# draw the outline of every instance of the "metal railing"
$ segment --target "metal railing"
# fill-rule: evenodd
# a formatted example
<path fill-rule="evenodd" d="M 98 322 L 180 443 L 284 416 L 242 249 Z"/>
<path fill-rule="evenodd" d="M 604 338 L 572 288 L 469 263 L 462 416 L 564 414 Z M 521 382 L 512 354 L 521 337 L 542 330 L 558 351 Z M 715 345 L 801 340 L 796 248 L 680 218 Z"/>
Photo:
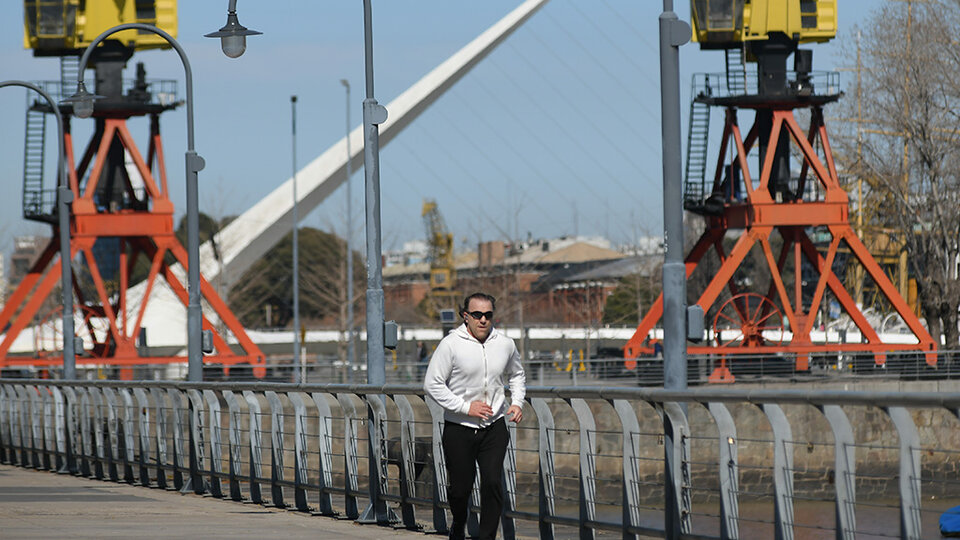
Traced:
<path fill-rule="evenodd" d="M 792 538 L 836 529 L 838 538 L 870 537 L 917 538 L 935 529 L 938 514 L 959 502 L 960 392 L 863 392 L 700 388 L 687 391 L 601 387 L 530 387 L 524 423 L 510 426 L 511 439 L 504 468 L 506 510 L 502 519 L 503 537 L 512 538 L 526 529 L 543 538 L 566 537 L 593 538 L 602 530 L 664 537 L 672 520 L 686 538 Z M 74 382 L 0 379 L 0 462 L 146 486 L 174 489 L 304 511 L 433 532 L 447 530 L 446 474 L 440 443 L 443 412 L 414 385 L 374 386 L 92 381 Z M 387 513 L 362 511 L 372 500 L 386 503 Z M 665 446 L 674 442 L 678 460 L 665 460 Z"/>
<path fill-rule="evenodd" d="M 727 98 L 758 95 L 759 77 L 754 65 L 738 78 L 730 78 L 727 73 L 696 73 L 691 76 L 692 99 Z M 794 95 L 817 96 L 836 96 L 841 93 L 840 78 L 839 73 L 834 71 L 814 71 L 806 72 L 786 71 L 785 76 L 786 91 Z"/>
<path fill-rule="evenodd" d="M 173 79 L 146 79 L 142 81 L 128 78 L 122 80 L 122 94 L 127 96 L 137 92 L 142 92 L 142 97 L 145 103 L 167 107 L 178 104 L 177 81 Z M 73 85 L 64 85 L 64 81 L 33 81 L 33 83 L 49 94 L 54 100 L 59 101 L 72 95 L 76 89 L 76 81 L 71 81 Z M 37 102 L 37 106 L 44 106 Z"/>
<path fill-rule="evenodd" d="M 831 383 L 859 383 L 866 380 L 898 382 L 960 380 L 960 350 L 938 350 L 936 366 L 927 365 L 926 353 L 911 351 L 888 351 L 881 356 L 871 353 L 852 351 L 837 351 L 826 353 L 809 353 L 801 360 L 793 353 L 732 354 L 719 347 L 716 355 L 688 355 L 688 381 L 690 385 L 711 384 L 710 376 L 721 366 L 726 367 L 737 383 L 772 384 L 799 382 L 814 384 Z M 656 356 L 640 356 L 631 370 L 621 356 L 590 355 L 585 347 L 530 351 L 524 363 L 528 384 L 542 386 L 663 386 L 663 359 Z M 310 353 L 301 356 L 302 364 L 295 364 L 291 354 L 267 356 L 267 382 L 293 382 L 295 372 L 306 369 L 306 382 L 354 384 L 366 380 L 366 365 L 363 359 L 349 366 L 335 353 Z M 386 359 L 386 382 L 392 384 L 421 384 L 427 364 L 418 361 L 414 350 Z M 151 364 L 149 356 L 144 356 L 143 363 L 131 367 L 138 380 L 179 380 L 185 378 L 187 364 Z M 209 364 L 204 366 L 204 379 L 208 381 L 255 381 L 249 366 L 235 364 L 226 375 L 222 365 Z M 80 379 L 120 379 L 119 367 L 92 363 L 83 358 L 76 369 Z M 4 369 L 4 377 L 33 378 L 60 378 L 62 370 L 57 366 L 47 367 L 15 366 Z M 38 332 L 38 350 L 55 354 L 59 338 L 59 329 L 43 325 Z"/>

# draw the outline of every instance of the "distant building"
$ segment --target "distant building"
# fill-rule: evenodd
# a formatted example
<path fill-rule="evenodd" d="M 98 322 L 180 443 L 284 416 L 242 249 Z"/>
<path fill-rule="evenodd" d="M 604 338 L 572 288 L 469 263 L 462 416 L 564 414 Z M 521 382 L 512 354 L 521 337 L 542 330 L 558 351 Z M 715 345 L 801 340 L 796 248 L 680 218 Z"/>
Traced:
<path fill-rule="evenodd" d="M 456 254 L 457 290 L 464 295 L 480 290 L 487 291 L 504 301 L 498 307 L 498 321 L 512 324 L 542 322 L 576 324 L 593 324 L 601 320 L 606 299 L 618 285 L 621 278 L 632 273 L 649 273 L 657 264 L 660 243 L 652 240 L 639 249 L 630 250 L 631 256 L 612 249 L 609 240 L 597 237 L 561 237 L 547 240 L 531 240 L 513 243 L 498 241 L 479 243 L 477 251 Z M 420 262 L 385 267 L 383 271 L 386 312 L 402 322 L 432 322 L 415 320 L 416 308 L 428 293 L 429 262 L 425 259 Z M 638 255 L 640 251 L 653 252 Z"/>
<path fill-rule="evenodd" d="M 426 261 L 429 251 L 427 243 L 421 240 L 405 242 L 400 250 L 384 251 L 384 267 L 393 266 L 404 266 L 416 264 Z"/>

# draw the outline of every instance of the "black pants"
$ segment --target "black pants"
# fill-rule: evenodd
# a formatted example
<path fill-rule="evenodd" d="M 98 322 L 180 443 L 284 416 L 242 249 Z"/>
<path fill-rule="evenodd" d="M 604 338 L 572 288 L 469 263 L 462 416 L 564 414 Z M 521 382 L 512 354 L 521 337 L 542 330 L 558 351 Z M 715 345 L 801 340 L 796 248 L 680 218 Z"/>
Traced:
<path fill-rule="evenodd" d="M 464 539 L 469 499 L 474 484 L 477 465 L 480 472 L 480 506 L 481 510 L 479 539 L 495 539 L 503 507 L 503 488 L 502 483 L 503 465 L 509 438 L 505 420 L 501 418 L 487 428 L 476 429 L 449 422 L 445 423 L 442 439 L 449 482 L 448 497 L 453 518 L 449 539 Z"/>

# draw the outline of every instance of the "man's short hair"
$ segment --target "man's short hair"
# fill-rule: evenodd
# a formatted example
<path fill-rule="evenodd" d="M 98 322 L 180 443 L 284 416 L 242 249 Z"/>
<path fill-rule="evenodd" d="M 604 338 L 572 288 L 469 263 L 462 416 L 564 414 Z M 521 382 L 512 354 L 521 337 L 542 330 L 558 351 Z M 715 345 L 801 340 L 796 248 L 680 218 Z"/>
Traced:
<path fill-rule="evenodd" d="M 475 292 L 465 298 L 463 305 L 461 309 L 461 314 L 469 312 L 469 307 L 470 301 L 474 299 L 487 301 L 491 303 L 491 307 L 495 310 L 495 298 L 488 294 L 480 292 Z"/>

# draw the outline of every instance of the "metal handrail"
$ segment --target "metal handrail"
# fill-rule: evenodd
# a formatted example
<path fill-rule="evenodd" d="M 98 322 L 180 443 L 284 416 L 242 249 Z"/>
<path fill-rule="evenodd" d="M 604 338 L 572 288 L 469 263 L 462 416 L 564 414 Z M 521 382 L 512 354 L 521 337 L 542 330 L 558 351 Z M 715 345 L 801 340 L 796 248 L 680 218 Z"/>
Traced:
<path fill-rule="evenodd" d="M 843 538 L 868 533 L 877 520 L 856 520 L 857 512 L 877 512 L 864 495 L 857 496 L 857 472 L 887 471 L 885 478 L 900 478 L 881 495 L 898 498 L 896 507 L 882 501 L 879 512 L 899 511 L 901 537 L 919 537 L 928 502 L 919 493 L 936 495 L 958 482 L 956 471 L 930 456 L 960 454 L 960 437 L 943 435 L 960 414 L 959 392 L 908 392 L 702 388 L 679 391 L 656 388 L 602 387 L 528 387 L 528 418 L 521 426 L 510 425 L 511 439 L 504 470 L 506 485 L 503 537 L 515 538 L 518 526 L 535 527 L 540 537 L 553 538 L 556 527 L 578 527 L 581 537 L 592 537 L 596 530 L 619 530 L 627 534 L 667 535 L 666 521 L 676 518 L 684 538 L 743 537 L 791 531 L 811 525 L 796 521 L 792 508 L 814 500 L 836 505 L 835 527 Z M 358 518 L 361 500 L 372 497 L 392 503 L 400 513 L 392 518 L 411 530 L 421 528 L 416 512 L 426 511 L 436 532 L 447 529 L 445 475 L 440 440 L 443 412 L 415 385 L 290 384 L 253 382 L 87 381 L 0 379 L 0 461 L 25 467 L 64 471 L 108 480 L 173 487 L 220 497 Z M 794 487 L 794 477 L 811 468 L 810 455 L 835 478 L 829 497 Z M 776 500 L 774 515 L 765 519 L 739 510 L 739 499 Z M 669 466 L 658 441 L 670 437 L 680 446 L 680 459 Z M 763 477 L 762 484 L 748 485 L 740 469 Z M 885 433 L 881 441 L 864 440 L 862 429 Z M 720 501 L 718 511 L 697 498 L 703 493 Z M 882 422 L 862 412 L 873 407 L 884 413 Z M 658 508 L 663 515 L 652 519 L 649 508 Z M 821 425 L 814 441 L 810 425 Z M 925 419 L 919 426 L 910 411 Z M 344 506 L 334 509 L 333 494 Z M 873 461 L 864 463 L 865 447 Z M 772 445 L 772 462 L 765 457 Z"/>

